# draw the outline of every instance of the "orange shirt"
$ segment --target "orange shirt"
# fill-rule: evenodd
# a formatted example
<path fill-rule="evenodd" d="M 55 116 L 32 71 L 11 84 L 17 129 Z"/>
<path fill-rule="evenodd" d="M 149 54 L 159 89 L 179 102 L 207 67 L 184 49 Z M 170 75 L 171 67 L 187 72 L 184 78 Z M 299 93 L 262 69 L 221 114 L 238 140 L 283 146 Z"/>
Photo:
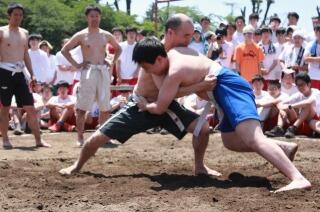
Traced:
<path fill-rule="evenodd" d="M 253 76 L 259 73 L 260 73 L 259 66 L 259 64 L 263 61 L 264 57 L 264 55 L 262 51 L 259 47 L 259 46 L 254 43 L 250 44 L 241 43 L 236 47 L 234 56 L 234 60 L 239 64 L 240 68 L 240 72 L 241 76 L 245 78 L 247 81 L 251 82 Z"/>

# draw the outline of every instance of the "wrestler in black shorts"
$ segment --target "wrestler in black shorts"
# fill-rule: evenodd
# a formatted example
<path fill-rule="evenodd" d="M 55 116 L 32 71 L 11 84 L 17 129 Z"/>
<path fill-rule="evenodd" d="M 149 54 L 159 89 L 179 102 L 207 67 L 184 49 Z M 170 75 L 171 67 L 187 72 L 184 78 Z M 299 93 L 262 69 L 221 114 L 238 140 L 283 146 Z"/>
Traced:
<path fill-rule="evenodd" d="M 198 117 L 198 115 L 186 109 L 177 102 L 175 100 L 171 103 L 167 112 L 161 115 L 157 115 L 144 111 L 139 111 L 139 108 L 136 102 L 130 98 L 130 99 L 126 106 L 119 110 L 115 115 L 110 118 L 101 126 L 99 130 L 105 135 L 112 139 L 115 139 L 122 143 L 126 142 L 130 137 L 134 135 L 139 133 L 144 132 L 149 129 L 159 126 L 165 129 L 176 137 L 176 138 L 181 139 L 185 136 L 186 132 L 186 128 Z"/>
<path fill-rule="evenodd" d="M 15 95 L 16 101 L 18 107 L 29 106 L 33 106 L 34 102 L 33 96 L 30 92 L 27 82 L 23 73 L 21 72 L 16 73 L 0 68 L 0 102 L 1 102 L 3 106 L 7 107 L 11 106 L 11 103 L 13 95 Z"/>

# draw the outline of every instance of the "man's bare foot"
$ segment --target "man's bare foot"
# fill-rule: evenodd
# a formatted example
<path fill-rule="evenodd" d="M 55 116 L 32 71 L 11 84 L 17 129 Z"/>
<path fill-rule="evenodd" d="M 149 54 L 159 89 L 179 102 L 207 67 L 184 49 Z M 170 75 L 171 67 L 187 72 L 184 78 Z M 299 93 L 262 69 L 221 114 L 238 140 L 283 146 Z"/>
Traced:
<path fill-rule="evenodd" d="M 296 153 L 298 149 L 298 145 L 295 143 L 287 143 L 289 144 L 285 146 L 281 146 L 282 149 L 290 160 L 293 161 L 295 157 Z"/>
<path fill-rule="evenodd" d="M 76 169 L 76 165 L 75 164 L 71 166 L 60 170 L 59 173 L 62 175 L 70 175 L 79 171 L 79 170 Z"/>
<path fill-rule="evenodd" d="M 297 189 L 305 189 L 310 190 L 311 188 L 311 184 L 307 179 L 303 178 L 302 179 L 294 180 L 289 184 L 273 192 L 275 193 L 287 191 Z"/>
<path fill-rule="evenodd" d="M 49 148 L 52 146 L 44 141 L 40 141 L 42 142 L 36 144 L 36 147 L 42 147 Z"/>
<path fill-rule="evenodd" d="M 3 140 L 3 149 L 8 149 L 6 150 L 13 149 L 13 147 L 9 140 Z"/>
<path fill-rule="evenodd" d="M 195 171 L 195 175 L 205 175 L 218 177 L 222 175 L 222 174 L 216 171 L 211 169 L 204 165 L 204 166 L 200 168 L 196 168 Z"/>

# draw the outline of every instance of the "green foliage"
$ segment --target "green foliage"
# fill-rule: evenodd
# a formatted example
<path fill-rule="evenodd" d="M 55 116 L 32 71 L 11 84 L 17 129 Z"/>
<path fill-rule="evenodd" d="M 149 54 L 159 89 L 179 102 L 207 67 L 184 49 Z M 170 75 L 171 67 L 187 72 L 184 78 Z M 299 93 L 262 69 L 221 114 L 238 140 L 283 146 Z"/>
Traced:
<path fill-rule="evenodd" d="M 85 7 L 90 4 L 96 4 L 98 0 L 20 0 L 16 0 L 24 6 L 25 10 L 24 20 L 22 26 L 30 32 L 28 33 L 39 33 L 54 46 L 54 50 L 55 52 L 60 49 L 62 39 L 72 36 L 74 33 L 87 27 L 86 19 L 84 13 Z M 124 27 L 129 25 L 138 26 L 140 25 L 136 21 L 136 17 L 127 15 L 123 12 L 117 12 L 111 7 L 107 5 L 99 5 L 102 11 L 101 28 L 110 31 L 113 27 L 118 26 Z M 14 2 L 11 0 L 0 0 L 0 26 L 7 25 L 8 20 L 6 11 L 8 4 Z M 145 25 L 149 27 L 149 23 Z"/>

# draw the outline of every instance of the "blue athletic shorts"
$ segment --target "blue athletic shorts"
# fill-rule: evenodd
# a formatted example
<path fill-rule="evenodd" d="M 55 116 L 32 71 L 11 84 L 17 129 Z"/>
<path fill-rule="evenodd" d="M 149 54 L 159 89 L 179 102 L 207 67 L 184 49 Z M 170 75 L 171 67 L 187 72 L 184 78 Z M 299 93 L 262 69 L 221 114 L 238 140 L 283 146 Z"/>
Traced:
<path fill-rule="evenodd" d="M 260 121 L 255 102 L 255 98 L 251 87 L 249 83 L 243 78 L 229 69 L 223 67 L 220 71 L 217 77 L 217 84 L 213 92 L 214 97 L 217 103 L 220 107 L 224 114 L 223 118 L 220 124 L 220 128 L 221 132 L 231 132 L 235 131 L 236 126 L 243 121 L 250 119 L 254 119 Z"/>

